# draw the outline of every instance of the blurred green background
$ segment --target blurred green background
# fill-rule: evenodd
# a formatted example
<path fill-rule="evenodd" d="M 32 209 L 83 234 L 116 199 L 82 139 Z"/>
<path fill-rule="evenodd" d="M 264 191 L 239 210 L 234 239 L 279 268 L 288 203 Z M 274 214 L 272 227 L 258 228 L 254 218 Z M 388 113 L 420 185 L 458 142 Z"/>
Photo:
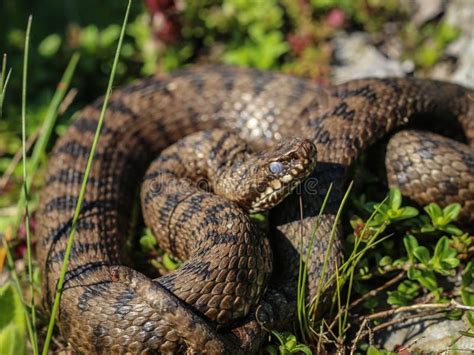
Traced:
<path fill-rule="evenodd" d="M 444 46 L 456 38 L 458 31 L 440 22 L 419 25 L 419 32 L 409 20 L 411 11 L 407 1 L 393 0 L 149 0 L 134 0 L 116 81 L 116 86 L 156 71 L 169 71 L 189 63 L 218 62 L 278 70 L 309 78 L 324 84 L 330 81 L 334 44 L 331 40 L 337 33 L 358 31 L 367 32 L 374 43 L 382 43 L 387 35 L 387 23 L 403 42 L 402 58 L 413 58 L 417 69 L 432 67 L 442 55 Z M 28 84 L 28 132 L 33 133 L 42 118 L 57 83 L 72 54 L 79 51 L 81 59 L 72 84 L 79 91 L 71 107 L 60 120 L 59 130 L 73 112 L 104 92 L 117 40 L 126 1 L 60 0 L 3 0 L 0 4 L 0 51 L 7 54 L 7 67 L 13 69 L 5 100 L 3 118 L 0 122 L 0 174 L 19 147 L 18 131 L 24 37 L 28 15 L 32 13 L 33 19 Z"/>

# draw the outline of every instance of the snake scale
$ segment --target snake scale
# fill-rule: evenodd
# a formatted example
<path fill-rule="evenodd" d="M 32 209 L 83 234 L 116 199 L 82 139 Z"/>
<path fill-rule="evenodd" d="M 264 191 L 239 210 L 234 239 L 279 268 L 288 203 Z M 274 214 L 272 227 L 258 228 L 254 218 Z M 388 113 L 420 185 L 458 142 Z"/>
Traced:
<path fill-rule="evenodd" d="M 328 275 L 334 273 L 334 265 L 341 260 L 341 241 L 336 237 L 331 244 L 329 237 L 349 167 L 361 153 L 388 133 L 418 122 L 433 127 L 451 124 L 462 129 L 464 143 L 420 131 L 400 131 L 391 139 L 387 151 L 389 182 L 422 203 L 434 200 L 442 204 L 458 201 L 463 205 L 462 219 L 474 221 L 474 162 L 471 142 L 474 138 L 474 111 L 473 92 L 455 84 L 412 78 L 364 79 L 322 89 L 312 82 L 280 74 L 221 66 L 210 66 L 181 70 L 169 76 L 153 75 L 112 93 L 91 171 L 90 178 L 80 216 L 60 304 L 59 325 L 62 334 L 78 353 L 202 352 L 213 353 L 244 353 L 257 351 L 264 340 L 267 328 L 279 328 L 295 318 L 295 276 L 297 272 L 299 251 L 311 248 L 308 270 L 308 295 L 314 295 L 318 286 L 325 252 L 329 248 Z M 82 110 L 56 144 L 51 156 L 38 214 L 37 253 L 43 273 L 46 306 L 50 306 L 56 285 L 87 160 L 103 100 L 99 99 Z M 235 189 L 243 192 L 246 180 L 259 174 L 258 168 L 278 174 L 282 166 L 270 166 L 276 154 L 287 155 L 289 150 L 295 159 L 305 155 L 317 156 L 316 168 L 301 185 L 298 194 L 291 194 L 269 213 L 270 237 L 261 236 L 248 221 L 245 198 L 231 202 L 224 197 Z M 144 213 L 145 221 L 161 223 L 154 234 L 171 234 L 162 246 L 189 260 L 175 272 L 153 280 L 124 265 L 121 250 L 128 234 L 134 197 L 143 178 L 142 203 L 150 204 L 153 211 Z M 168 182 L 172 175 L 214 176 L 222 184 L 211 183 L 213 190 L 224 190 L 224 196 L 208 200 L 208 194 L 192 188 L 191 181 L 177 187 Z M 249 144 L 254 162 L 240 169 L 226 165 L 233 155 L 246 154 L 240 144 L 227 143 L 242 139 Z M 334 188 L 319 221 L 314 245 L 309 245 L 309 238 L 330 182 Z M 290 139 L 291 147 L 274 145 Z M 231 175 L 221 171 L 237 170 L 230 184 Z M 204 175 L 203 161 L 210 162 Z M 279 180 L 271 183 L 280 188 Z M 174 166 L 175 159 L 183 164 Z M 237 158 L 242 166 L 245 159 Z"/>

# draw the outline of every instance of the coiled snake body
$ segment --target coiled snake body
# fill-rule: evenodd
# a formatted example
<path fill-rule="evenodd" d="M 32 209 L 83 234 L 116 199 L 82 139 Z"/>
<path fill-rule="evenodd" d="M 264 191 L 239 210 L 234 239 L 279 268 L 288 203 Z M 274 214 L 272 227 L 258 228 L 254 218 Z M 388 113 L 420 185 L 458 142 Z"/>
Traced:
<path fill-rule="evenodd" d="M 421 119 L 436 124 L 445 121 L 459 123 L 469 144 L 474 138 L 474 113 L 473 92 L 457 85 L 418 79 L 363 79 L 324 89 L 304 80 L 256 70 L 224 67 L 203 67 L 179 72 L 169 77 L 149 77 L 115 92 L 110 100 L 78 224 L 60 306 L 59 321 L 61 331 L 76 351 L 83 353 L 167 352 L 202 351 L 213 353 L 257 351 L 265 336 L 261 321 L 269 328 L 277 328 L 292 320 L 294 312 L 298 251 L 311 247 L 308 284 L 308 294 L 313 296 L 319 283 L 325 251 L 329 248 L 328 274 L 333 273 L 335 263 L 341 258 L 341 243 L 337 237 L 330 246 L 329 237 L 347 169 L 363 150 L 388 133 Z M 309 139 L 316 146 L 318 163 L 310 178 L 301 185 L 303 218 L 301 222 L 298 196 L 291 194 L 270 213 L 270 237 L 273 253 L 273 263 L 268 240 L 255 231 L 237 205 L 246 207 L 246 198 L 230 202 L 220 197 L 209 202 L 205 193 L 194 190 L 190 193 L 191 183 L 178 187 L 167 184 L 172 175 L 180 174 L 168 168 L 175 156 L 182 160 L 184 147 L 196 155 L 193 161 L 184 160 L 185 175 L 208 176 L 210 170 L 223 184 L 212 185 L 214 190 L 224 190 L 233 195 L 232 189 L 242 190 L 246 180 L 259 173 L 249 164 L 233 177 L 242 180 L 226 184 L 232 176 L 220 172 L 234 169 L 226 165 L 227 158 L 240 149 L 224 146 L 233 130 L 255 150 L 273 149 L 256 156 L 265 168 L 271 160 L 275 144 L 285 138 L 297 137 Z M 84 109 L 57 143 L 52 154 L 38 214 L 38 258 L 43 271 L 46 303 L 50 303 L 56 286 L 73 215 L 102 102 L 98 101 Z M 428 133 L 415 131 L 398 133 L 390 142 L 386 160 L 393 163 L 388 169 L 390 183 L 422 202 L 435 199 L 442 204 L 458 201 L 463 205 L 462 219 L 474 221 L 474 163 L 472 147 Z M 176 272 L 154 281 L 122 264 L 120 252 L 128 231 L 134 194 L 150 163 L 159 153 L 185 136 L 207 129 L 166 150 L 145 176 L 142 200 L 157 212 L 145 212 L 145 221 L 161 223 L 155 232 L 168 235 L 163 247 L 190 259 Z M 331 182 L 335 187 L 319 223 L 314 247 L 307 245 L 323 199 Z M 215 142 L 220 148 L 193 149 L 192 139 L 206 140 L 206 134 L 221 136 Z M 199 161 L 202 156 L 216 163 L 203 175 Z M 303 151 L 312 152 L 310 143 Z"/>

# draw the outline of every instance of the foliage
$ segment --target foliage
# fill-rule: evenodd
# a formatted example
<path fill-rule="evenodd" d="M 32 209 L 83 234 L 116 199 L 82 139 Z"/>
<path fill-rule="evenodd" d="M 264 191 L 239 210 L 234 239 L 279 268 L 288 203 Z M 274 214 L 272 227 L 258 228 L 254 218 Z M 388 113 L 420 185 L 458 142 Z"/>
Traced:
<path fill-rule="evenodd" d="M 296 353 L 301 354 L 311 355 L 312 353 L 311 349 L 307 345 L 299 343 L 295 335 L 294 335 L 289 332 L 281 332 L 272 331 L 272 335 L 275 337 L 279 344 L 278 347 L 272 344 L 267 346 L 265 349 L 268 354 L 273 355 L 278 355 L 276 354 L 284 355 Z"/>
<path fill-rule="evenodd" d="M 10 282 L 0 287 L 0 353 L 5 355 L 26 354 L 26 345 L 24 340 L 26 333 L 26 325 L 23 307 L 21 299 L 17 291 Z"/>

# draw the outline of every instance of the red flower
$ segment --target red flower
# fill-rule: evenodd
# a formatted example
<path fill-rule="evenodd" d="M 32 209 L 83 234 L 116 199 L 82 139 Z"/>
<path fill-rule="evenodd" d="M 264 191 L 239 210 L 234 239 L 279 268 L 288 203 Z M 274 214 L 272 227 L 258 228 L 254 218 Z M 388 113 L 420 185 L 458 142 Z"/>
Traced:
<path fill-rule="evenodd" d="M 326 22 L 330 27 L 335 28 L 339 28 L 343 26 L 345 22 L 346 18 L 344 13 L 341 9 L 337 8 L 332 8 L 326 18 Z"/>

